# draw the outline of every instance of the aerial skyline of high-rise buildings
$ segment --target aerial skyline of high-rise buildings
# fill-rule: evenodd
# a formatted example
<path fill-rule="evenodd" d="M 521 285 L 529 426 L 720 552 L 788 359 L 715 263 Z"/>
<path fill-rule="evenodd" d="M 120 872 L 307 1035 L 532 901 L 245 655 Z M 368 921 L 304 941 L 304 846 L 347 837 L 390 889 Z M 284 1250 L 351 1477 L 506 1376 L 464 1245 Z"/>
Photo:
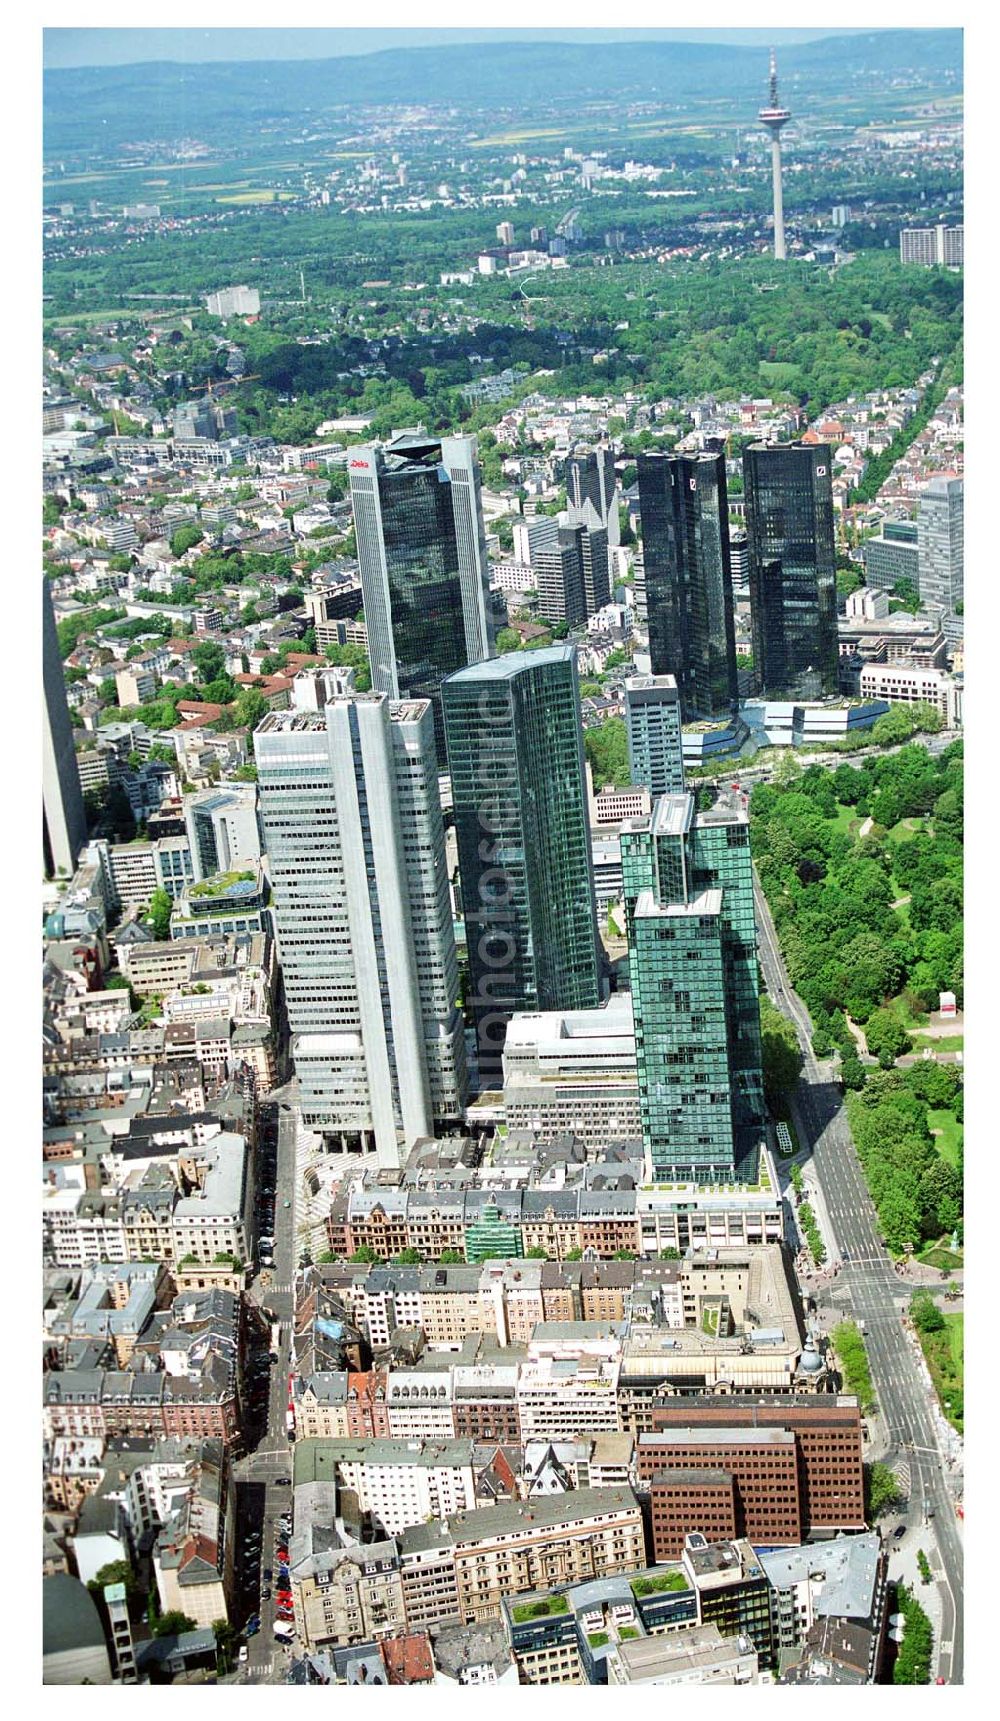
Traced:
<path fill-rule="evenodd" d="M 501 40 L 308 66 L 279 26 L 271 62 L 46 71 L 42 400 L 45 750 L 41 1102 L 43 1683 L 766 1686 L 962 1683 L 962 1301 L 963 1247 L 963 754 L 962 37 L 959 29 L 840 32 L 775 64 L 764 48 L 636 42 L 632 31 Z"/>

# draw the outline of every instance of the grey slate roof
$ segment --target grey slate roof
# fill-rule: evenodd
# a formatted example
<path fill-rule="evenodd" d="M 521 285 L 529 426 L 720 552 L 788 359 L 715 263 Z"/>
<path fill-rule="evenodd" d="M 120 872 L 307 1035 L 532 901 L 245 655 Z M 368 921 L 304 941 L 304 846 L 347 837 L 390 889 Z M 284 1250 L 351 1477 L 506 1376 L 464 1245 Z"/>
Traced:
<path fill-rule="evenodd" d="M 79 1579 L 64 1573 L 58 1573 L 43 1579 L 43 1656 L 50 1656 L 85 1648 L 105 1648 L 105 1639 L 97 1607 L 87 1588 Z"/>

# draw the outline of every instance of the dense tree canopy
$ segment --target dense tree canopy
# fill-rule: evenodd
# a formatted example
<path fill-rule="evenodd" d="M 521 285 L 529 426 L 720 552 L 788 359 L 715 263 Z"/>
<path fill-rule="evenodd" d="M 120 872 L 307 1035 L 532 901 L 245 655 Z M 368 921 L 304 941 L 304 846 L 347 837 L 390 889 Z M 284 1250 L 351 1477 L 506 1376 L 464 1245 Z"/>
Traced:
<path fill-rule="evenodd" d="M 812 766 L 786 787 L 768 783 L 755 789 L 751 804 L 751 838 L 756 866 L 773 914 L 793 983 L 811 1011 L 815 1029 L 836 1044 L 844 1039 L 843 1012 L 862 1025 L 884 1004 L 906 991 L 919 1009 L 936 1008 L 941 989 L 962 994 L 962 743 L 954 743 L 935 759 L 919 744 L 865 762 L 861 769 L 842 764 L 834 773 Z M 855 809 L 860 825 L 854 839 L 836 827 L 837 802 Z M 903 822 L 926 816 L 927 823 L 914 830 Z M 874 821 L 863 838 L 859 828 L 868 818 Z M 940 825 L 934 814 L 943 802 Z"/>
<path fill-rule="evenodd" d="M 630 780 L 628 761 L 627 735 L 624 721 L 620 718 L 610 718 L 600 726 L 585 731 L 584 742 L 586 756 L 591 765 L 595 791 L 607 784 L 626 786 Z"/>

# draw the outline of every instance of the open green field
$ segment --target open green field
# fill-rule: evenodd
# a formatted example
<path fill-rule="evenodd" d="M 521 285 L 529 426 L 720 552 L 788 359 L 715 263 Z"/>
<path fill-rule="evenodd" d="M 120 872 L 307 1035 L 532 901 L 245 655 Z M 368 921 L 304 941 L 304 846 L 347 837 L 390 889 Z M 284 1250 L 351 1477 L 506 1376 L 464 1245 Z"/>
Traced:
<path fill-rule="evenodd" d="M 766 381 L 771 382 L 780 387 L 789 385 L 797 379 L 799 372 L 799 367 L 793 363 L 782 361 L 769 361 L 761 360 L 758 367 L 761 375 Z"/>
<path fill-rule="evenodd" d="M 957 1168 L 959 1161 L 959 1150 L 964 1138 L 963 1125 L 959 1123 L 951 1110 L 928 1110 L 928 1124 L 935 1137 L 935 1145 L 938 1152 L 947 1163 Z"/>
<path fill-rule="evenodd" d="M 913 1036 L 913 1050 L 922 1050 L 929 1047 L 932 1051 L 946 1053 L 964 1052 L 964 1035 L 960 1034 L 937 1037 L 918 1033 Z"/>
<path fill-rule="evenodd" d="M 279 191 L 272 189 L 262 189 L 215 196 L 215 201 L 221 204 L 248 205 L 278 202 L 293 201 L 295 197 L 294 193 Z"/>

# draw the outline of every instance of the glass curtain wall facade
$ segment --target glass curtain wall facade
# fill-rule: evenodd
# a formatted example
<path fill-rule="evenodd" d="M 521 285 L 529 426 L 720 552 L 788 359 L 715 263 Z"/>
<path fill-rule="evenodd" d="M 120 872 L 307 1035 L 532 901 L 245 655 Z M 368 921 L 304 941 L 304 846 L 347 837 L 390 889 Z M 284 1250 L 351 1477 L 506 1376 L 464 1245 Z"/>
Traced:
<path fill-rule="evenodd" d="M 759 693 L 767 699 L 820 700 L 838 693 L 838 650 L 835 545 L 830 450 L 827 446 L 792 443 L 785 445 L 753 444 L 744 451 L 744 481 L 750 556 L 750 593 L 755 676 Z"/>
<path fill-rule="evenodd" d="M 426 697 L 432 700 L 439 764 L 445 765 L 445 748 L 439 689 L 444 676 L 493 654 L 494 630 L 475 444 L 468 438 L 435 439 L 403 435 L 383 449 L 362 449 L 351 455 L 348 467 L 356 529 L 373 689 L 397 697 Z"/>
<path fill-rule="evenodd" d="M 606 546 L 616 547 L 620 544 L 620 524 L 618 514 L 618 493 L 613 451 L 605 446 L 575 453 L 569 460 L 566 469 L 567 502 L 571 521 L 603 529 L 606 535 Z M 591 610 L 602 607 L 598 601 Z"/>
<path fill-rule="evenodd" d="M 943 629 L 948 639 L 954 641 L 963 637 L 964 627 L 960 613 L 964 605 L 964 483 L 963 479 L 938 477 L 931 480 L 921 494 L 918 517 L 919 590 L 922 602 L 941 606 L 943 612 Z"/>
<path fill-rule="evenodd" d="M 501 1083 L 503 1041 L 513 1012 L 590 1008 L 599 1002 L 598 942 L 584 768 L 579 690 L 574 647 L 560 645 L 529 652 L 514 653 L 462 670 L 443 683 L 443 700 L 470 971 L 470 1000 L 483 1083 Z"/>
<path fill-rule="evenodd" d="M 725 463 L 722 453 L 677 456 L 657 453 L 639 454 L 637 461 L 651 667 L 654 675 L 672 674 L 677 680 L 684 722 L 707 721 L 730 715 L 738 702 L 738 692 Z"/>
<path fill-rule="evenodd" d="M 661 796 L 649 817 L 622 826 L 621 848 L 644 1143 L 656 1176 L 700 1182 L 755 1180 L 764 1118 L 763 1081 L 757 977 L 757 954 L 748 822 L 744 813 L 722 804 L 696 817 L 691 794 Z"/>

